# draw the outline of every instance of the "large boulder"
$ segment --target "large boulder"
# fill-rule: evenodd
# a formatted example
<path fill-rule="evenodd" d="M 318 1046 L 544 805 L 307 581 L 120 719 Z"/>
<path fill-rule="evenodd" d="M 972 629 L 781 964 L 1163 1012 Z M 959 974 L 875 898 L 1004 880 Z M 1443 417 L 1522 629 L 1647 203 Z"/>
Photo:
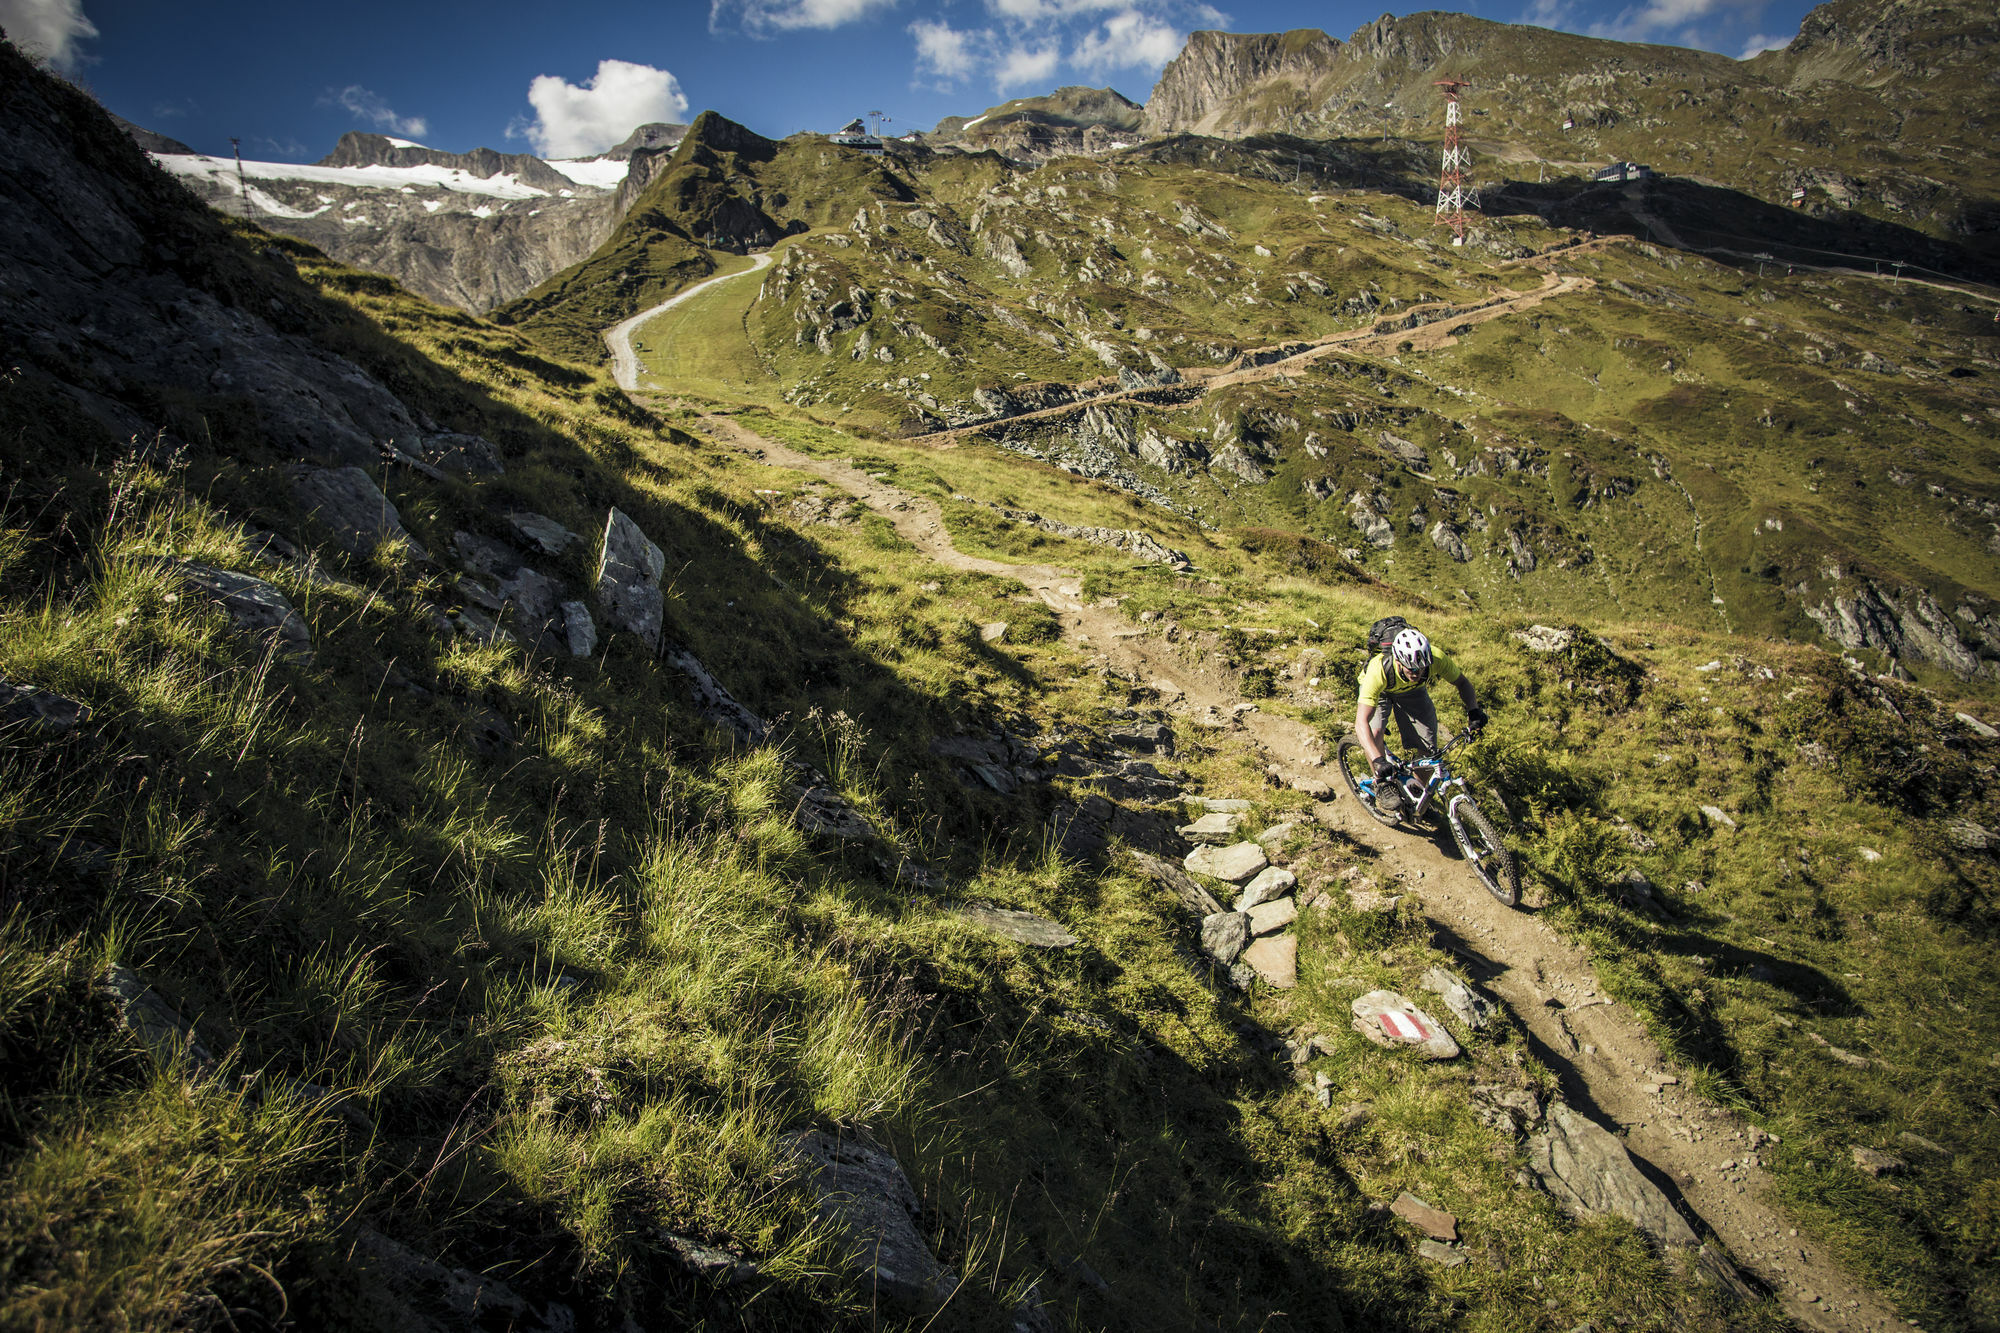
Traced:
<path fill-rule="evenodd" d="M 387 543 L 402 560 L 427 561 L 429 553 L 405 530 L 398 511 L 362 467 L 323 468 L 295 464 L 286 470 L 293 494 L 307 517 L 325 528 L 336 545 L 353 556 L 367 558 Z"/>
<path fill-rule="evenodd" d="M 185 588 L 225 610 L 237 630 L 261 640 L 274 641 L 278 651 L 294 658 L 309 659 L 313 651 L 309 629 L 281 592 L 271 584 L 251 576 L 191 562 L 170 562 L 169 567 L 179 575 Z"/>
<path fill-rule="evenodd" d="M 1215 961 L 1225 967 L 1235 964 L 1251 940 L 1250 918 L 1247 914 L 1238 912 L 1220 912 L 1204 918 L 1201 929 L 1202 947 Z"/>
<path fill-rule="evenodd" d="M 614 507 L 609 511 L 597 577 L 597 597 L 611 626 L 631 633 L 656 654 L 661 646 L 664 620 L 664 600 L 659 584 L 664 571 L 664 554 L 630 518 Z"/>
<path fill-rule="evenodd" d="M 1369 991 L 1351 1002 L 1352 1027 L 1375 1044 L 1392 1048 L 1413 1047 L 1428 1059 L 1450 1059 L 1460 1054 L 1460 1048 L 1441 1024 L 1402 995 L 1384 990 Z"/>
<path fill-rule="evenodd" d="M 1623 1217 L 1664 1245 L 1694 1247 L 1698 1238 L 1662 1192 L 1639 1170 L 1616 1135 L 1562 1103 L 1553 1103 L 1547 1111 L 1545 1131 L 1529 1140 L 1529 1165 L 1549 1193 L 1579 1217 L 1607 1214 Z"/>
<path fill-rule="evenodd" d="M 1225 847 L 1201 847 L 1188 854 L 1183 863 L 1190 873 L 1202 874 L 1233 883 L 1242 884 L 1251 879 L 1266 868 L 1269 863 L 1265 849 L 1254 842 L 1244 842 Z"/>
<path fill-rule="evenodd" d="M 929 1313 L 940 1308 L 957 1287 L 958 1277 L 938 1263 L 916 1227 L 922 1211 L 914 1189 L 894 1155 L 851 1131 L 841 1134 L 818 1130 L 796 1132 L 780 1145 L 817 1195 L 819 1216 L 837 1238 L 843 1263 L 876 1293 L 910 1312 Z"/>

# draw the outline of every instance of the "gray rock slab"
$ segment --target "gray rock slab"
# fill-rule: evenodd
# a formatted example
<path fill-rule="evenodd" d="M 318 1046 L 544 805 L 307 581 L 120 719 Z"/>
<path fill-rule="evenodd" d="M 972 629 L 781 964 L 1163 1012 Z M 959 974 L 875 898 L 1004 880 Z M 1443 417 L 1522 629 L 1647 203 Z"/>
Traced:
<path fill-rule="evenodd" d="M 517 511 L 506 514 L 506 522 L 522 540 L 543 555 L 559 556 L 572 545 L 582 540 L 581 536 L 549 517 L 530 511 Z"/>
<path fill-rule="evenodd" d="M 1272 866 L 1265 869 L 1252 878 L 1234 904 L 1235 910 L 1247 912 L 1261 905 L 1290 894 L 1296 885 L 1296 876 L 1289 870 Z"/>
<path fill-rule="evenodd" d="M 1455 1267 L 1469 1262 L 1468 1257 L 1461 1249 L 1430 1239 L 1426 1239 L 1418 1243 L 1417 1252 L 1420 1257 L 1447 1267 Z"/>
<path fill-rule="evenodd" d="M 432 1260 L 364 1225 L 356 1239 L 352 1256 L 362 1278 L 341 1314 L 364 1327 L 394 1328 L 406 1333 L 457 1333 L 461 1330 L 503 1328 L 513 1333 L 575 1333 L 577 1322 L 573 1311 L 566 1305 L 535 1306 L 498 1278 Z"/>
<path fill-rule="evenodd" d="M 1460 1048 L 1443 1026 L 1405 997 L 1392 991 L 1373 990 L 1351 1001 L 1352 1027 L 1375 1044 L 1391 1048 L 1415 1048 L 1428 1059 L 1450 1059 L 1460 1054 Z"/>
<path fill-rule="evenodd" d="M 1986 850 L 1995 846 L 2000 839 L 1987 827 L 1969 818 L 1957 817 L 1945 821 L 1944 828 L 1945 836 L 1953 845 L 1965 850 Z"/>
<path fill-rule="evenodd" d="M 237 630 L 260 639 L 274 639 L 279 652 L 297 658 L 311 658 L 312 652 L 311 632 L 283 594 L 275 586 L 255 577 L 191 562 L 169 562 L 169 567 L 179 576 L 185 589 L 223 609 Z"/>
<path fill-rule="evenodd" d="M 43 738 L 52 738 L 70 733 L 90 714 L 86 707 L 66 697 L 29 685 L 9 682 L 0 676 L 0 726 L 19 729 Z"/>
<path fill-rule="evenodd" d="M 1004 641 L 1008 628 L 1008 622 L 991 622 L 980 625 L 980 636 L 983 642 L 990 643 L 998 643 Z"/>
<path fill-rule="evenodd" d="M 122 1025 L 134 1035 L 159 1065 L 170 1066 L 184 1059 L 193 1065 L 204 1066 L 212 1063 L 213 1056 L 191 1024 L 187 1022 L 133 970 L 121 965 L 111 965 L 102 980 L 102 990 L 116 1008 Z"/>
<path fill-rule="evenodd" d="M 1204 919 L 1201 930 L 1201 940 L 1204 951 L 1222 966 L 1230 966 L 1236 962 L 1251 941 L 1250 920 L 1246 913 L 1220 912 Z"/>
<path fill-rule="evenodd" d="M 1698 1240 L 1667 1197 L 1639 1170 L 1616 1135 L 1560 1102 L 1547 1108 L 1545 1131 L 1529 1139 L 1529 1166 L 1548 1192 L 1573 1213 L 1581 1217 L 1607 1214 L 1622 1217 L 1664 1245 L 1694 1247 Z"/>
<path fill-rule="evenodd" d="M 1140 851 L 1132 851 L 1132 856 L 1139 869 L 1150 879 L 1175 893 L 1187 907 L 1207 917 L 1225 911 L 1217 899 L 1188 875 L 1182 868 L 1160 857 Z"/>
<path fill-rule="evenodd" d="M 1439 995 L 1447 1007 L 1473 1030 L 1483 1029 L 1492 1021 L 1495 1005 L 1464 982 L 1441 968 L 1433 967 L 1424 976 L 1422 983 L 1425 988 Z"/>
<path fill-rule="evenodd" d="M 1291 925 L 1297 918 L 1297 906 L 1295 900 L 1288 898 L 1280 898 L 1257 905 L 1248 911 L 1253 935 L 1260 936 L 1273 934 Z"/>
<path fill-rule="evenodd" d="M 1183 863 L 1187 871 L 1238 884 L 1246 883 L 1269 865 L 1265 850 L 1253 841 L 1225 847 L 1201 847 L 1188 854 Z"/>
<path fill-rule="evenodd" d="M 1268 850 L 1274 850 L 1279 847 L 1296 832 L 1298 826 L 1292 822 L 1283 822 L 1265 829 L 1256 835 L 1255 840 L 1258 844 Z"/>
<path fill-rule="evenodd" d="M 1989 740 L 2000 739 L 2000 730 L 1962 711 L 1955 714 L 1957 720 L 1980 738 Z"/>
<path fill-rule="evenodd" d="M 1213 812 L 1202 816 L 1196 820 L 1178 828 L 1177 832 L 1187 841 L 1208 845 L 1223 845 L 1235 841 L 1243 818 L 1240 814 L 1224 812 Z"/>
<path fill-rule="evenodd" d="M 460 563 L 470 572 L 487 577 L 498 577 L 522 565 L 522 555 L 504 543 L 483 535 L 459 530 L 451 535 L 451 546 Z"/>
<path fill-rule="evenodd" d="M 427 561 L 428 553 L 406 530 L 396 508 L 361 467 L 323 468 L 293 464 L 286 472 L 293 494 L 306 516 L 327 530 L 335 544 L 352 556 L 366 558 L 387 543 L 403 561 Z"/>
<path fill-rule="evenodd" d="M 800 765 L 802 781 L 791 786 L 787 792 L 793 802 L 792 818 L 795 825 L 807 833 L 853 843 L 871 843 L 879 841 L 879 834 L 829 782 L 824 776 Z"/>
<path fill-rule="evenodd" d="M 1701 805 L 1700 810 L 1701 814 L 1712 823 L 1733 830 L 1737 828 L 1737 823 L 1732 817 L 1718 807 L 1711 805 Z"/>
<path fill-rule="evenodd" d="M 572 657 L 587 658 L 593 654 L 597 643 L 597 631 L 587 605 L 580 601 L 564 601 L 560 606 L 564 642 Z"/>
<path fill-rule="evenodd" d="M 507 618 L 518 637 L 546 653 L 568 651 L 562 607 L 567 590 L 561 581 L 523 564 L 502 580 L 498 590 L 506 605 Z"/>
<path fill-rule="evenodd" d="M 692 653 L 676 648 L 665 656 L 667 663 L 690 679 L 697 709 L 712 724 L 730 732 L 740 742 L 747 745 L 761 744 L 768 736 L 769 726 L 763 719 L 736 700 Z"/>
<path fill-rule="evenodd" d="M 1253 803 L 1248 800 L 1231 798 L 1225 799 L 1198 797 L 1191 797 L 1188 802 L 1208 813 L 1240 814 L 1253 809 Z"/>
<path fill-rule="evenodd" d="M 813 1129 L 792 1135 L 780 1145 L 818 1195 L 818 1216 L 837 1235 L 844 1263 L 877 1293 L 908 1309 L 923 1312 L 938 1310 L 957 1287 L 958 1277 L 938 1263 L 916 1227 L 921 1207 L 911 1183 L 893 1154 L 863 1138 Z"/>
<path fill-rule="evenodd" d="M 1290 988 L 1296 985 L 1297 936 L 1292 935 L 1268 935 L 1256 939 L 1242 952 L 1241 961 L 1250 965 L 1265 982 L 1277 988 Z"/>
<path fill-rule="evenodd" d="M 1907 1162 L 1893 1154 L 1860 1145 L 1850 1145 L 1852 1160 L 1857 1169 L 1872 1177 L 1901 1174 L 1907 1170 Z"/>
<path fill-rule="evenodd" d="M 664 571 L 664 554 L 630 518 L 614 507 L 608 513 L 597 577 L 597 598 L 611 627 L 633 634 L 655 654 L 661 647 L 665 604 L 659 584 Z"/>
<path fill-rule="evenodd" d="M 424 461 L 443 472 L 473 475 L 500 475 L 505 471 L 498 446 L 480 435 L 463 433 L 440 433 L 425 437 L 422 448 Z"/>
<path fill-rule="evenodd" d="M 1077 944 L 1077 938 L 1052 921 L 1028 912 L 982 905 L 969 905 L 954 909 L 953 915 L 1020 943 L 1043 948 L 1062 948 Z"/>

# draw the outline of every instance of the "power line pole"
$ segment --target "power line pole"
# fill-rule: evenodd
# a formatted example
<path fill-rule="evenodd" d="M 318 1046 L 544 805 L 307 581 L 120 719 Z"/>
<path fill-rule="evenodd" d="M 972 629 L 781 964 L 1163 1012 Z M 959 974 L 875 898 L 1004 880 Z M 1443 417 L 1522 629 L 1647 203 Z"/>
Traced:
<path fill-rule="evenodd" d="M 248 199 L 247 188 L 240 151 L 240 139 L 232 136 L 231 140 L 239 183 L 239 190 L 242 203 L 243 215 L 246 219 L 250 216 L 250 204 Z"/>
<path fill-rule="evenodd" d="M 1442 158 L 1439 191 L 1436 209 L 1438 224 L 1452 228 L 1454 247 L 1464 244 L 1465 224 L 1464 209 L 1468 205 L 1478 208 L 1479 196 L 1476 187 L 1467 187 L 1466 176 L 1471 157 L 1461 140 L 1459 90 L 1472 85 L 1466 82 L 1446 79 L 1434 82 L 1443 90 L 1446 101 L 1446 135 Z"/>

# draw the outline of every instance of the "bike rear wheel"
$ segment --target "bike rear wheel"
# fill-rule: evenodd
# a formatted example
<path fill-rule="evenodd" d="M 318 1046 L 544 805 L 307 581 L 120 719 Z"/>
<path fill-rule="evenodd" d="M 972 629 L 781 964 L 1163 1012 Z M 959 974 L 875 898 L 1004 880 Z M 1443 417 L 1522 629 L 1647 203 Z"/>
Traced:
<path fill-rule="evenodd" d="M 1351 733 L 1342 737 L 1335 748 L 1336 766 L 1347 789 L 1361 807 L 1372 817 L 1384 825 L 1395 826 L 1400 822 L 1397 817 L 1386 815 L 1377 808 L 1373 796 L 1374 779 L 1370 760 L 1356 737 Z"/>
<path fill-rule="evenodd" d="M 1462 850 L 1470 867 L 1481 881 L 1500 902 L 1511 907 L 1518 905 L 1520 888 L 1517 862 L 1502 840 L 1496 828 L 1475 803 L 1469 799 L 1461 799 L 1452 803 L 1448 813 Z"/>

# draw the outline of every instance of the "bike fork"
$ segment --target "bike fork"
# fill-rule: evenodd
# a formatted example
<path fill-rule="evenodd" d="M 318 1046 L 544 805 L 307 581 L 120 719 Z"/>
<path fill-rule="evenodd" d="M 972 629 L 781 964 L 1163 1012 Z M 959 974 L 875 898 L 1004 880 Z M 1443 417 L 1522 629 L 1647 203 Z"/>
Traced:
<path fill-rule="evenodd" d="M 1461 804 L 1470 802 L 1471 798 L 1463 793 L 1452 796 L 1446 806 L 1446 817 L 1456 842 L 1467 861 L 1475 863 L 1479 861 L 1479 855 L 1474 848 L 1459 813 L 1459 808 Z"/>

